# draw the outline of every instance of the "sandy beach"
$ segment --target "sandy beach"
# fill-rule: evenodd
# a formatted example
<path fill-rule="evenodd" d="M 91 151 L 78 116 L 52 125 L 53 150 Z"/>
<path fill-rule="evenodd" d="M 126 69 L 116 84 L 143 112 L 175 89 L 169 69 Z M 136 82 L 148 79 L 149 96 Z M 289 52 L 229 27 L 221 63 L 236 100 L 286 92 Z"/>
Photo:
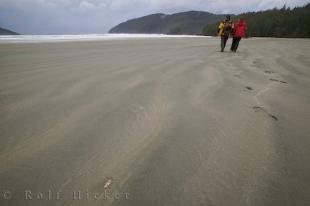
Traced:
<path fill-rule="evenodd" d="M 229 51 L 230 39 L 225 53 L 219 52 L 219 38 L 166 38 L 161 39 L 142 39 L 76 42 L 42 43 L 18 43 L 0 44 L 0 206 L 32 205 L 95 206 L 109 205 L 136 206 L 194 206 L 198 205 L 215 206 L 241 206 L 310 205 L 310 39 L 288 39 L 254 38 L 242 40 L 237 54 Z"/>

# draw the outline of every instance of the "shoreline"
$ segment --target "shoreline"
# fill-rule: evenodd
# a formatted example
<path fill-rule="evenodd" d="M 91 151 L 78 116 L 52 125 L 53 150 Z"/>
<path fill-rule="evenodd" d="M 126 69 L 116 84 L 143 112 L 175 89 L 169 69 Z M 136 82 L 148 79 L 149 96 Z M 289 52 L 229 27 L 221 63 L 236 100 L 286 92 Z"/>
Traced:
<path fill-rule="evenodd" d="M 80 34 L 82 35 L 17 35 L 19 36 L 13 35 L 4 35 L 0 36 L 0 44 L 11 43 L 47 43 L 68 42 L 99 41 L 124 40 L 128 40 L 151 39 L 156 39 L 179 38 L 210 38 L 210 36 L 187 35 L 178 35 L 156 34 L 84 34 L 86 35 Z"/>
<path fill-rule="evenodd" d="M 103 36 L 102 38 L 98 38 L 94 37 L 89 38 L 88 35 L 82 35 L 86 37 L 80 38 L 82 39 L 75 38 L 81 35 L 19 35 L 20 36 L 25 36 L 29 38 L 17 38 L 16 35 L 3 35 L 4 39 L 0 37 L 0 45 L 11 44 L 38 44 L 61 43 L 80 43 L 110 41 L 126 41 L 149 40 L 157 40 L 162 39 L 160 40 L 175 39 L 200 39 L 198 38 L 205 39 L 218 39 L 221 37 L 215 36 L 189 35 L 173 35 L 155 34 L 154 36 L 146 34 L 141 34 L 130 36 L 117 36 L 112 38 Z M 306 41 L 310 41 L 310 38 L 286 38 L 264 37 L 250 37 L 246 38 L 243 38 L 242 41 L 251 40 L 289 40 Z M 46 37 L 48 38 L 37 39 L 37 36 Z M 55 39 L 49 38 L 51 37 L 55 37 Z M 64 39 L 63 36 L 67 36 Z M 233 37 L 229 37 L 230 40 Z"/>

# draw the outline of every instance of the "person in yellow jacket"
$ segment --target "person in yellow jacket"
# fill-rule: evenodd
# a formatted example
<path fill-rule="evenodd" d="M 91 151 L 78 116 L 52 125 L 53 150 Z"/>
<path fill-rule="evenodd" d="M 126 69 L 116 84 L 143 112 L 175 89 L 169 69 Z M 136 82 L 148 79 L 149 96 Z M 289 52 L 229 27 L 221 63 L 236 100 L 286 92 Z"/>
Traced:
<path fill-rule="evenodd" d="M 234 25 L 233 24 L 229 15 L 227 15 L 225 20 L 223 20 L 220 24 L 218 28 L 218 36 L 221 36 L 221 52 L 223 52 L 225 48 L 227 41 L 229 37 L 232 33 Z"/>

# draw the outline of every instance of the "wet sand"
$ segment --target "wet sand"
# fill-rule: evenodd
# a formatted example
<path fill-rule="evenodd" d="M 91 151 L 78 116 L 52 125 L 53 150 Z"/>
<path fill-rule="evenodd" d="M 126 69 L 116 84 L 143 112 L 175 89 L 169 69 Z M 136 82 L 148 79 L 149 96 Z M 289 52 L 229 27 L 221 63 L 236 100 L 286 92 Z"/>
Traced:
<path fill-rule="evenodd" d="M 159 205 L 163 206 L 214 205 L 224 206 L 261 205 L 310 205 L 310 53 L 310 39 L 242 39 L 238 53 L 219 52 L 219 40 L 215 38 L 181 38 L 177 39 L 149 39 L 54 43 L 0 44 L 0 205 L 66 205 L 121 205 L 144 206 Z"/>

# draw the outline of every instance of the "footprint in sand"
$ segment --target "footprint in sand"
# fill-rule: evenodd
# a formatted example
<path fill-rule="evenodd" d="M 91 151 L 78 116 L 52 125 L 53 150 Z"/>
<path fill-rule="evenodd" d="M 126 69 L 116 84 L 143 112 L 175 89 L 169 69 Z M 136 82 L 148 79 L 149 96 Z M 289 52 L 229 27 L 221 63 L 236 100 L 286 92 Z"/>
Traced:
<path fill-rule="evenodd" d="M 250 92 L 254 90 L 252 87 L 248 86 L 247 85 L 243 91 L 248 92 Z"/>
<path fill-rule="evenodd" d="M 252 63 L 252 65 L 258 68 L 263 68 L 264 66 L 263 62 L 259 59 L 255 59 Z"/>
<path fill-rule="evenodd" d="M 266 110 L 266 109 L 260 106 L 254 106 L 253 108 L 255 112 L 263 112 L 264 113 L 275 121 L 278 121 L 278 117 L 274 116 L 276 115 L 271 114 L 267 111 Z"/>
<path fill-rule="evenodd" d="M 267 74 L 273 74 L 275 72 L 267 70 L 264 72 Z"/>
<path fill-rule="evenodd" d="M 239 79 L 242 79 L 240 75 L 238 74 L 234 74 L 235 77 Z"/>
<path fill-rule="evenodd" d="M 271 78 L 270 81 L 278 82 L 286 84 L 289 84 L 285 81 L 284 81 L 276 79 Z"/>

